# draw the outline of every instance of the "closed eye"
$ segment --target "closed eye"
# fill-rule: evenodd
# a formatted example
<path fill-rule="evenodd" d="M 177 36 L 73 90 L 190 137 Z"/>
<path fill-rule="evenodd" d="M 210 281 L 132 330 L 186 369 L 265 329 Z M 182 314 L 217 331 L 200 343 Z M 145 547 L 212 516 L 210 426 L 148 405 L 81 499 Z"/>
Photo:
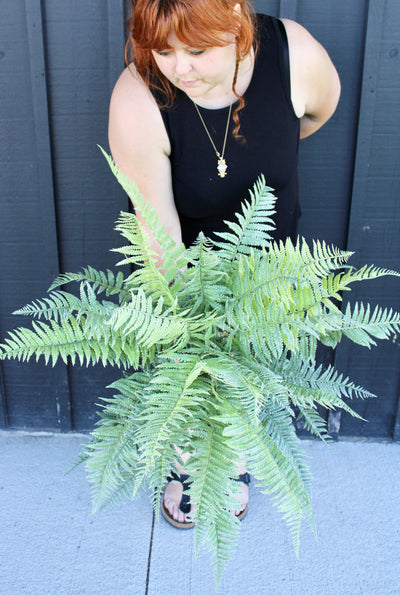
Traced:
<path fill-rule="evenodd" d="M 206 51 L 203 49 L 189 49 L 187 50 L 190 55 L 197 56 L 201 55 Z M 158 50 L 160 51 L 155 50 L 158 55 L 163 56 L 168 56 L 171 54 L 172 50 Z"/>

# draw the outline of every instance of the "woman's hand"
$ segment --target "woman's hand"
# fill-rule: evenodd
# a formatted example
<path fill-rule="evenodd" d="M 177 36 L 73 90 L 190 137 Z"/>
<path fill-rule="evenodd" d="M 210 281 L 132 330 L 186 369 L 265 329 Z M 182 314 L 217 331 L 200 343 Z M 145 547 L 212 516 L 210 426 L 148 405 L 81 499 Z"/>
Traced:
<path fill-rule="evenodd" d="M 321 44 L 313 38 L 307 30 L 296 22 L 286 19 L 282 19 L 287 32 L 289 48 L 292 104 L 296 113 L 301 120 L 300 138 L 304 138 L 312 134 L 317 130 L 333 115 L 340 97 L 340 81 L 336 70 L 328 54 Z"/>

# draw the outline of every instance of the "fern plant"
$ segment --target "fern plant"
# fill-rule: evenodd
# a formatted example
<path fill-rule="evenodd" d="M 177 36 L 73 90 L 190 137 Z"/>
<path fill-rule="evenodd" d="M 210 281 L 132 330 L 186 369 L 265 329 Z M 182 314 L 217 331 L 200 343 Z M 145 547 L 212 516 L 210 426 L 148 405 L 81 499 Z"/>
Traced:
<path fill-rule="evenodd" d="M 325 441 L 329 440 L 325 419 L 318 413 L 317 404 L 326 409 L 340 408 L 357 417 L 347 400 L 375 396 L 338 373 L 333 367 L 317 366 L 315 359 L 318 341 L 334 348 L 343 336 L 368 347 L 400 330 L 400 315 L 390 310 L 358 303 L 341 311 L 337 304 L 353 282 L 399 273 L 370 266 L 356 270 L 347 264 L 351 254 L 317 241 L 310 248 L 304 240 L 272 242 L 269 233 L 273 228 L 274 196 L 262 177 L 255 185 L 236 220 L 213 241 L 201 235 L 193 247 L 176 246 L 159 223 L 156 213 L 138 192 L 136 185 L 125 178 L 105 153 L 110 166 L 163 251 L 163 272 L 156 268 L 151 236 L 134 215 L 122 212 L 116 227 L 130 243 L 116 250 L 124 256 L 119 264 L 135 265 L 132 274 L 100 272 L 89 267 L 77 274 L 63 274 L 54 281 L 49 296 L 15 312 L 35 317 L 31 327 L 12 330 L 1 347 L 1 357 L 27 360 L 34 355 L 54 364 L 58 358 L 77 364 L 109 363 L 124 369 L 121 379 L 111 385 L 117 394 L 104 399 L 91 441 L 84 446 L 83 455 L 92 487 L 94 509 L 125 497 L 133 498 L 142 485 L 152 488 L 154 508 L 159 510 L 163 487 L 177 457 L 175 445 L 191 455 L 185 470 L 192 476 L 191 498 L 196 507 L 196 549 L 201 541 L 212 551 L 218 580 L 234 546 L 240 523 L 229 511 L 237 506 L 238 484 L 230 478 L 237 476 L 236 463 L 244 455 L 248 468 L 263 492 L 271 495 L 288 524 L 297 551 L 299 544 L 300 523 L 304 517 L 313 523 L 310 495 L 310 471 L 292 420 L 300 415 L 308 431 Z M 78 296 L 59 289 L 73 280 L 81 285 Z"/>

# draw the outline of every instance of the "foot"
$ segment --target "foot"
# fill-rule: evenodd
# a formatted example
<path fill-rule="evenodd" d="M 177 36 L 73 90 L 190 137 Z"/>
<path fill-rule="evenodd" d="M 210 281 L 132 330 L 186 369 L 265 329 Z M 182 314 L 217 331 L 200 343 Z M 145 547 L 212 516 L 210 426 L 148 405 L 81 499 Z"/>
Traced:
<path fill-rule="evenodd" d="M 194 506 L 190 505 L 190 510 L 187 512 L 182 512 L 181 507 L 182 497 L 184 493 L 183 490 L 184 488 L 182 483 L 176 480 L 172 480 L 166 486 L 164 494 L 164 506 L 172 518 L 179 523 L 193 523 Z M 185 494 L 187 494 L 186 490 Z"/>
<path fill-rule="evenodd" d="M 248 479 L 247 483 L 238 480 L 239 487 L 240 489 L 240 493 L 234 495 L 233 497 L 238 499 L 238 507 L 234 510 L 229 511 L 238 516 L 244 516 L 244 512 L 246 508 L 249 501 L 249 491 L 248 487 L 249 479 Z"/>

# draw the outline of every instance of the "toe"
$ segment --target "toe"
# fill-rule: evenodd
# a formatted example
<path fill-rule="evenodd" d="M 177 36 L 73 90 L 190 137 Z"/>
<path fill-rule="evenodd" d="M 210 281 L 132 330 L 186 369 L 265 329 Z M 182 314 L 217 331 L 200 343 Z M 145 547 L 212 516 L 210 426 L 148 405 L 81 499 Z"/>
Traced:
<path fill-rule="evenodd" d="M 177 512 L 177 516 L 176 520 L 178 520 L 178 522 L 185 522 L 185 515 L 179 508 Z"/>
<path fill-rule="evenodd" d="M 169 498 L 165 498 L 164 501 L 164 505 L 167 510 L 171 516 L 174 516 L 175 508 L 176 508 L 173 502 Z"/>

